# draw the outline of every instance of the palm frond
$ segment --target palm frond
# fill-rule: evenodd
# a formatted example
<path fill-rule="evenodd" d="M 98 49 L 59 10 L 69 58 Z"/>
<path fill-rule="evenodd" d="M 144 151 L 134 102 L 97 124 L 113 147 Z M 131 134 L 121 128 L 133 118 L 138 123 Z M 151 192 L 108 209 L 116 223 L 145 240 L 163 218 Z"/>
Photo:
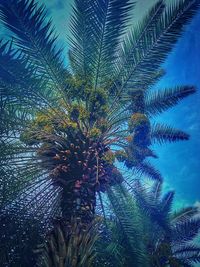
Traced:
<path fill-rule="evenodd" d="M 186 242 L 191 241 L 196 237 L 200 230 L 200 218 L 196 217 L 198 218 L 193 218 L 189 220 L 185 221 L 181 223 L 178 222 L 172 226 L 172 241 L 176 244 L 182 243 Z"/>
<path fill-rule="evenodd" d="M 171 212 L 172 208 L 172 206 L 174 198 L 174 191 L 170 191 L 166 193 L 162 198 L 160 202 L 160 208 L 163 215 L 164 216 L 169 217 L 169 213 Z"/>
<path fill-rule="evenodd" d="M 156 3 L 148 12 L 144 19 L 128 33 L 125 37 L 122 48 L 122 62 L 120 62 L 121 66 L 118 67 L 119 71 L 118 80 L 122 80 L 122 84 L 128 82 L 129 82 L 126 86 L 131 89 L 140 88 L 143 90 L 148 87 L 152 84 L 163 75 L 162 71 L 160 72 L 156 70 L 147 76 L 142 76 L 140 75 L 134 78 L 129 80 L 131 71 L 132 73 L 132 67 L 133 69 L 136 62 L 137 55 L 142 48 L 145 42 L 146 44 L 146 39 L 153 31 L 164 10 L 165 5 L 163 0 Z M 135 59 L 134 61 L 134 57 L 136 57 Z"/>
<path fill-rule="evenodd" d="M 30 115 L 30 111 L 31 110 L 27 111 L 17 106 L 13 106 L 11 105 L 1 98 L 0 101 L 0 119 L 1 123 L 0 128 L 0 135 L 1 139 L 0 143 L 3 150 L 3 143 L 8 142 L 12 139 L 17 139 L 19 132 L 21 132 L 24 127 L 28 124 Z M 0 91 L 0 97 L 2 96 L 1 93 L 1 88 Z"/>
<path fill-rule="evenodd" d="M 77 64 L 80 64 L 82 73 L 88 73 L 88 69 L 91 70 L 91 66 L 93 68 L 92 73 L 93 73 L 92 77 L 94 88 L 103 84 L 105 75 L 112 75 L 113 67 L 113 63 L 116 58 L 115 58 L 120 39 L 126 28 L 128 22 L 130 18 L 129 13 L 133 5 L 129 0 L 102 0 L 94 2 L 90 1 L 81 1 L 77 0 L 76 2 L 75 12 L 72 21 L 72 32 L 73 36 L 71 56 L 73 58 L 72 63 L 76 65 L 76 69 L 80 68 Z"/>
<path fill-rule="evenodd" d="M 29 172 L 31 173 L 32 170 L 23 171 L 23 169 L 30 156 L 28 157 L 25 152 L 25 154 L 19 154 L 17 153 L 19 146 L 18 146 L 12 142 L 11 144 L 7 144 L 7 140 L 6 139 L 5 144 L 2 140 L 0 143 L 0 148 L 1 152 L 0 161 L 1 165 L 0 170 L 1 175 L 0 180 L 0 189 L 1 193 L 0 204 L 1 209 L 5 207 L 8 203 L 15 199 L 15 198 L 19 193 L 21 188 L 22 189 L 29 181 Z M 19 176 L 17 175 L 22 174 Z"/>
<path fill-rule="evenodd" d="M 33 110 L 35 111 L 40 110 L 45 107 L 53 107 L 58 106 L 58 98 L 52 90 L 47 86 L 46 81 L 43 77 L 38 76 L 36 68 L 30 64 L 29 60 L 24 55 L 14 48 L 13 42 L 6 42 L 0 41 L 0 90 L 1 104 L 9 108 L 9 110 L 16 110 L 17 112 L 21 112 L 26 110 L 26 112 L 31 114 Z"/>
<path fill-rule="evenodd" d="M 174 128 L 167 125 L 159 124 L 152 125 L 150 136 L 151 134 L 151 141 L 154 143 L 159 142 L 157 143 L 162 144 L 166 142 L 173 142 L 187 140 L 189 139 L 189 135 L 180 130 L 174 129 Z"/>
<path fill-rule="evenodd" d="M 145 161 L 143 162 L 142 162 L 136 166 L 134 166 L 135 170 L 144 175 L 153 180 L 158 180 L 156 181 L 162 182 L 162 178 L 163 179 L 159 171 L 155 169 L 156 168 L 149 163 L 150 162 Z"/>
<path fill-rule="evenodd" d="M 108 75 L 110 74 L 112 78 L 113 68 L 113 64 L 114 60 L 115 62 L 117 49 L 119 45 L 120 39 L 126 30 L 127 24 L 131 18 L 129 12 L 132 8 L 134 4 L 133 0 L 132 3 L 128 0 L 122 0 L 124 1 L 118 0 L 102 0 L 98 2 L 98 7 L 101 12 L 97 12 L 97 19 L 99 26 L 97 30 L 98 36 L 99 36 L 97 44 L 97 50 L 95 64 L 96 66 L 94 80 L 94 84 L 95 88 L 102 85 L 104 81 L 105 74 Z"/>
<path fill-rule="evenodd" d="M 188 244 L 178 249 L 175 249 L 173 253 L 177 259 L 181 259 L 179 260 L 184 263 L 189 264 L 199 263 L 200 261 L 200 247 L 197 246 L 192 244 Z"/>
<path fill-rule="evenodd" d="M 148 79 L 149 76 L 157 70 L 164 61 L 178 39 L 180 35 L 184 28 L 184 25 L 188 23 L 197 11 L 200 4 L 199 1 L 193 0 L 194 1 L 187 0 L 183 1 L 174 2 L 167 8 L 166 8 L 164 13 L 157 22 L 152 31 L 146 34 L 144 39 L 143 44 L 140 48 L 135 50 L 127 65 L 128 69 L 126 77 L 123 81 L 122 88 L 130 87 L 131 82 L 134 86 L 134 80 L 138 81 L 138 77 L 143 80 Z M 130 65 L 132 67 L 129 69 Z"/>
<path fill-rule="evenodd" d="M 145 110 L 148 115 L 153 116 L 157 115 L 163 112 L 179 103 L 179 101 L 188 96 L 196 92 L 196 89 L 192 86 L 179 86 L 172 89 L 167 89 L 156 91 L 152 93 L 147 94 L 145 101 Z"/>
<path fill-rule="evenodd" d="M 47 172 L 40 166 L 40 162 L 37 158 L 35 154 L 35 149 L 27 146 L 19 142 L 13 142 L 13 139 L 11 143 L 0 143 L 0 148 L 1 152 L 0 159 L 0 171 L 1 175 L 0 180 L 0 191 L 1 195 L 0 200 L 0 208 L 3 210 L 8 208 L 16 212 L 16 214 L 20 214 L 24 210 L 29 209 L 32 214 L 36 212 L 44 214 L 44 210 L 46 210 L 46 214 L 54 210 L 56 206 L 52 205 L 50 209 L 49 203 L 53 203 L 55 200 L 59 204 L 58 198 L 59 194 L 59 188 L 53 186 L 52 181 L 49 176 Z M 40 212 L 34 210 L 40 207 Z"/>
<path fill-rule="evenodd" d="M 72 36 L 69 37 L 70 43 L 69 58 L 71 66 L 75 76 L 80 76 L 83 80 L 91 76 L 93 70 L 92 66 L 93 62 L 93 55 L 95 47 L 95 42 L 91 42 L 91 38 L 93 39 L 97 38 L 93 29 L 95 26 L 96 20 L 94 15 L 94 11 L 95 7 L 93 1 L 87 0 L 79 1 L 81 0 L 75 0 L 75 4 L 73 7 L 73 14 L 71 19 L 71 23 L 70 27 Z"/>
<path fill-rule="evenodd" d="M 192 219 L 195 215 L 199 214 L 199 211 L 197 207 L 194 207 L 193 206 L 189 207 L 183 208 L 178 211 L 172 213 L 170 217 L 171 222 L 172 224 L 181 223 L 188 220 Z"/>
<path fill-rule="evenodd" d="M 170 211 L 173 198 L 173 192 L 167 192 L 161 199 L 160 193 L 161 187 L 160 189 L 161 184 L 160 182 L 156 182 L 154 183 L 158 185 L 159 189 L 155 187 L 154 186 L 155 191 L 151 189 L 147 189 L 144 185 L 142 185 L 140 181 L 136 181 L 133 191 L 136 200 L 139 208 L 148 219 L 150 220 L 151 224 L 155 226 L 155 227 L 159 227 L 161 231 L 169 232 L 170 230 L 169 217 L 169 211 Z"/>
<path fill-rule="evenodd" d="M 46 80 L 49 84 L 53 84 L 57 91 L 65 95 L 68 89 L 68 85 L 65 78 L 69 75 L 67 71 L 64 67 L 61 58 L 61 54 L 62 50 L 56 48 L 55 42 L 57 38 L 51 25 L 51 21 L 45 22 L 46 18 L 46 11 L 43 5 L 39 6 L 34 0 L 10 0 L 8 1 L 3 1 L 0 5 L 0 19 L 9 30 L 14 34 L 13 41 L 17 46 L 20 51 L 25 54 L 29 61 L 37 68 L 37 72 L 41 74 Z"/>
<path fill-rule="evenodd" d="M 100 235 L 100 237 L 97 242 L 96 245 L 97 256 L 96 261 L 95 267 L 103 267 L 106 265 L 110 267 L 120 267 L 125 265 L 126 263 L 126 257 L 124 257 L 126 249 L 123 245 L 124 243 L 124 238 L 123 234 L 120 230 L 119 224 L 117 223 L 115 218 L 111 217 L 110 220 L 108 217 L 108 223 L 106 227 L 104 226 Z"/>
<path fill-rule="evenodd" d="M 163 69 L 158 69 L 160 70 L 157 70 L 150 75 L 149 74 L 148 83 L 147 81 L 145 85 L 143 85 L 143 86 L 142 89 L 143 87 L 143 92 L 145 92 L 150 89 L 158 82 L 163 78 L 166 73 L 167 72 Z"/>
<path fill-rule="evenodd" d="M 153 192 L 148 192 L 148 190 L 143 186 L 139 180 L 136 180 L 135 184 L 134 182 L 133 192 L 138 205 L 144 214 L 145 214 L 149 217 L 153 216 L 155 215 L 157 211 L 156 208 L 159 200 L 154 198 L 154 194 L 151 193 Z M 158 217 L 157 215 L 156 218 Z"/>
<path fill-rule="evenodd" d="M 162 182 L 156 181 L 155 181 L 151 187 L 150 190 L 151 194 L 152 194 L 155 201 L 159 201 L 161 199 L 162 189 Z"/>
<path fill-rule="evenodd" d="M 137 104 L 136 106 L 136 110 L 140 110 L 138 108 L 142 109 L 144 113 L 145 107 L 145 98 L 146 94 L 148 94 L 147 90 L 151 89 L 165 74 L 165 70 L 161 69 L 149 75 L 148 79 L 149 81 L 147 82 L 143 81 L 143 77 L 138 81 L 137 82 L 138 83 L 142 84 L 140 85 L 136 85 L 139 87 L 133 87 L 132 83 L 130 83 L 130 86 L 127 86 L 128 91 L 128 95 L 126 91 L 122 94 L 122 99 L 126 102 L 124 103 L 131 101 L 129 100 L 133 100 L 133 96 L 139 92 L 143 98 L 143 101 L 141 102 L 136 103 L 139 104 L 137 108 Z M 140 89 L 135 89 L 135 88 L 139 88 Z M 135 82 L 136 84 L 136 80 Z"/>
<path fill-rule="evenodd" d="M 22 58 L 16 50 L 13 49 L 13 43 L 8 41 L 7 42 L 3 42 L 3 40 L 0 40 L 0 62 L 1 78 L 1 82 L 8 82 L 14 84 L 23 80 L 21 78 L 23 74 L 24 79 L 25 77 L 30 75 L 31 71 L 31 70 L 27 68 L 27 61 Z"/>
<path fill-rule="evenodd" d="M 125 239 L 128 244 L 127 250 L 129 250 L 130 258 L 131 264 L 138 264 L 144 266 L 148 266 L 147 261 L 145 250 L 145 243 L 140 241 L 141 237 L 142 228 L 140 224 L 142 218 L 136 204 L 127 191 L 123 186 L 116 186 L 114 191 L 112 188 L 107 191 L 108 197 L 110 201 L 112 207 L 120 226 L 121 230 L 125 236 Z"/>

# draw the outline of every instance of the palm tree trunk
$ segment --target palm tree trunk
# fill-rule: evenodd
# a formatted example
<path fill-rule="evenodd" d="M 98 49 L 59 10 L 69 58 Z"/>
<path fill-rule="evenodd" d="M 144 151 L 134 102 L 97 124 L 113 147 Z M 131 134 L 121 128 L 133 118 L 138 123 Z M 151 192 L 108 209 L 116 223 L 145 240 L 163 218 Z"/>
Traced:
<path fill-rule="evenodd" d="M 70 187 L 63 188 L 61 203 L 62 216 L 66 221 L 70 222 L 72 218 L 82 222 L 82 223 L 87 224 L 91 223 L 94 218 L 96 202 L 96 185 L 91 183 L 92 182 L 84 182 L 83 180 L 79 179 L 69 186 Z"/>

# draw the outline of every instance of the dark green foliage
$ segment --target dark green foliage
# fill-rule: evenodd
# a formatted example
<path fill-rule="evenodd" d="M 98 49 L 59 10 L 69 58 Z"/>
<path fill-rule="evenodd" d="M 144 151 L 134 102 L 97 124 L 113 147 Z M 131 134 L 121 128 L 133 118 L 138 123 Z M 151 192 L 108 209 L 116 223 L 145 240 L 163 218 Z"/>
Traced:
<path fill-rule="evenodd" d="M 176 213 L 172 212 L 172 204 L 174 193 L 169 192 L 162 196 L 161 191 L 162 184 L 157 182 L 151 186 L 147 187 L 138 182 L 134 186 L 134 188 L 130 188 L 131 193 L 124 187 L 112 189 L 112 192 L 108 192 L 109 197 L 114 213 L 116 217 L 112 218 L 108 224 L 107 235 L 103 242 L 107 254 L 112 253 L 114 258 L 112 262 L 118 259 L 123 259 L 116 264 L 116 266 L 134 266 L 131 264 L 136 264 L 136 266 L 168 266 L 172 267 L 177 266 L 193 266 L 194 263 L 200 262 L 200 247 L 193 242 L 200 229 L 199 220 L 199 212 L 196 208 L 192 207 L 185 208 Z M 133 239 L 134 241 L 135 247 L 130 246 Z M 126 204 L 121 202 L 124 199 L 126 199 Z M 135 263 L 139 259 L 141 263 Z M 138 251 L 134 251 L 137 246 Z M 120 202 L 122 205 L 119 209 Z M 113 266 L 112 264 L 108 265 Z"/>
<path fill-rule="evenodd" d="M 146 189 L 139 184 L 140 191 L 138 192 L 137 188 L 134 190 L 137 201 L 141 208 L 144 212 L 150 218 L 151 228 L 158 226 L 157 232 L 152 231 L 152 236 L 149 245 L 152 249 L 152 259 L 156 267 L 157 266 L 165 266 L 165 264 L 169 264 L 170 266 L 177 266 L 175 264 L 180 264 L 178 266 L 187 266 L 183 264 L 190 263 L 199 262 L 200 248 L 193 243 L 191 243 L 198 234 L 200 229 L 199 218 L 199 211 L 195 208 L 186 208 L 174 214 L 173 214 L 172 210 L 173 192 L 168 192 L 161 198 L 160 184 L 158 184 L 150 189 L 150 191 Z M 195 254 L 190 258 L 190 252 Z M 192 252 L 191 247 L 195 248 Z M 182 252 L 180 251 L 184 248 Z"/>
<path fill-rule="evenodd" d="M 48 87 L 45 79 L 38 75 L 37 70 L 37 65 L 29 63 L 27 56 L 25 55 L 15 47 L 13 42 L 8 42 L 1 45 L 0 56 L 0 66 L 1 72 L 0 87 L 1 105 L 3 105 L 6 114 L 7 110 L 7 115 L 6 120 L 14 120 L 17 116 L 21 116 L 22 120 L 18 120 L 19 124 L 24 124 L 23 126 L 24 128 L 27 122 L 26 120 L 27 116 L 25 117 L 22 116 L 24 113 L 28 115 L 33 115 L 34 112 L 41 109 L 41 104 L 44 107 L 49 105 L 54 106 L 56 98 L 55 97 L 55 92 L 52 92 Z M 16 126 L 13 122 L 13 126 L 16 127 Z"/>
<path fill-rule="evenodd" d="M 173 233 L 172 240 L 175 244 L 178 244 L 182 242 L 186 242 L 191 240 L 198 234 L 200 227 L 200 219 L 198 218 L 194 218 L 196 219 L 186 220 L 186 221 L 179 224 L 177 222 L 175 225 L 172 229 Z"/>
<path fill-rule="evenodd" d="M 96 263 L 95 267 L 104 267 L 102 266 L 117 267 L 124 266 L 125 263 L 126 265 L 127 258 L 123 256 L 125 253 L 126 248 L 124 245 L 124 234 L 115 219 L 111 219 L 110 222 L 108 219 L 108 225 L 103 231 L 101 234 L 99 239 L 96 244 L 97 256 Z"/>
<path fill-rule="evenodd" d="M 94 266 L 94 259 L 96 255 L 94 244 L 98 238 L 98 228 L 100 225 L 100 221 L 97 217 L 91 224 L 86 227 L 79 222 L 75 220 L 72 227 L 70 225 L 66 225 L 62 220 L 55 222 L 53 231 L 49 232 L 47 238 L 47 242 L 43 245 L 39 245 L 37 249 L 33 252 L 38 253 L 37 266 L 41 266 L 46 267 L 50 266 L 55 267 L 82 267 L 86 266 L 90 267 Z"/>
<path fill-rule="evenodd" d="M 114 189 L 107 192 L 109 200 L 110 200 L 111 206 L 116 217 L 117 221 L 113 221 L 114 226 L 112 230 L 114 234 L 119 237 L 115 239 L 116 245 L 113 244 L 114 248 L 119 249 L 121 246 L 122 248 L 120 251 L 121 257 L 124 262 L 124 266 L 132 266 L 133 264 L 136 266 L 148 266 L 148 258 L 146 254 L 146 250 L 145 245 L 143 238 L 143 228 L 142 217 L 135 202 L 128 193 L 123 187 L 119 186 Z M 117 266 L 123 266 L 122 264 Z M 120 254 L 118 252 L 116 255 Z M 110 245 L 110 249 L 112 248 Z"/>
<path fill-rule="evenodd" d="M 0 252 L 1 250 L 0 257 L 0 262 L 5 264 L 4 266 L 16 267 L 18 266 L 23 267 L 30 266 L 34 266 L 36 263 L 36 261 L 33 249 L 35 247 L 40 243 L 44 241 L 44 229 L 42 229 L 42 224 L 38 218 L 33 217 L 31 218 L 25 215 L 16 216 L 16 214 L 12 214 L 8 212 L 6 214 L 5 211 L 3 215 L 1 212 L 0 221 L 0 231 L 1 237 Z"/>

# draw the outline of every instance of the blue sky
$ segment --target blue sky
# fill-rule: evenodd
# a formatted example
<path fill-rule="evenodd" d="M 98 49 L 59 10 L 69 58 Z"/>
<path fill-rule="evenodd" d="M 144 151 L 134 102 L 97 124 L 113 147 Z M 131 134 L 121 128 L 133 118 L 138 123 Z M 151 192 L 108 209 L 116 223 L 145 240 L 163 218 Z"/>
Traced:
<path fill-rule="evenodd" d="M 198 90 L 196 94 L 187 98 L 174 108 L 157 118 L 160 121 L 169 123 L 188 132 L 191 136 L 189 141 L 166 145 L 167 146 L 161 147 L 157 146 L 156 149 L 160 157 L 157 163 L 155 162 L 165 178 L 166 186 L 176 190 L 176 200 L 181 205 L 185 203 L 193 203 L 200 200 L 200 176 L 199 172 L 200 158 L 200 121 L 199 117 L 200 101 L 200 48 L 199 50 L 200 40 L 199 30 L 200 24 L 200 11 L 193 20 L 191 24 L 186 27 L 186 31 L 180 39 L 165 63 L 164 67 L 167 73 L 157 86 L 159 88 L 163 88 L 173 86 L 180 84 L 185 85 L 183 84 L 195 85 Z"/>

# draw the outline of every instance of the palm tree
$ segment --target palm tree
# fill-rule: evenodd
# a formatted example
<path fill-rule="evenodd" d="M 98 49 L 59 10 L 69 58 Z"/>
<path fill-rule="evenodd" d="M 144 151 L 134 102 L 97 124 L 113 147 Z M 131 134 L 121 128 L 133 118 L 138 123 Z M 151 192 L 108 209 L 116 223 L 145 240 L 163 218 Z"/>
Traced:
<path fill-rule="evenodd" d="M 134 187 L 127 188 L 125 185 L 119 185 L 108 191 L 108 194 L 113 212 L 113 219 L 108 218 L 107 240 L 103 235 L 101 247 L 99 245 L 99 254 L 105 255 L 103 261 L 107 261 L 108 266 L 147 266 L 162 267 L 160 266 L 180 267 L 195 266 L 192 264 L 200 262 L 200 247 L 195 239 L 200 231 L 200 215 L 197 207 L 185 207 L 176 212 L 172 211 L 172 204 L 174 196 L 174 192 L 168 192 L 163 195 L 161 194 L 162 186 L 161 182 L 155 182 L 152 186 L 148 187 L 137 180 Z M 102 252 L 102 247 L 104 248 Z"/>
<path fill-rule="evenodd" d="M 181 131 L 165 125 L 150 126 L 150 117 L 164 111 L 195 91 L 194 86 L 182 86 L 153 93 L 148 91 L 165 73 L 159 68 L 183 31 L 184 27 L 191 19 L 200 5 L 199 1 L 181 1 L 166 8 L 164 1 L 158 1 L 149 11 L 142 22 L 130 29 L 131 11 L 135 5 L 135 1 L 123 0 L 75 0 L 70 27 L 71 34 L 69 38 L 69 67 L 65 66 L 62 49 L 58 48 L 57 39 L 51 20 L 47 20 L 45 7 L 32 0 L 2 0 L 0 4 L 0 19 L 11 35 L 11 40 L 2 40 L 0 44 L 0 90 L 1 124 L 0 128 L 1 140 L 1 176 L 0 185 L 1 195 L 0 204 L 2 216 L 19 216 L 24 215 L 40 222 L 37 227 L 50 235 L 46 251 L 51 254 L 51 260 L 47 261 L 47 266 L 52 261 L 55 266 L 63 266 L 67 261 L 63 255 L 71 255 L 67 266 L 81 266 L 80 251 L 72 255 L 66 250 L 60 252 L 56 239 L 63 243 L 70 244 L 71 237 L 81 236 L 80 245 L 92 227 L 95 217 L 96 197 L 97 193 L 103 208 L 102 192 L 106 192 L 110 187 L 122 183 L 124 177 L 115 164 L 116 159 L 125 163 L 127 168 L 139 171 L 156 180 L 162 181 L 160 173 L 146 161 L 146 157 L 157 157 L 149 146 L 155 141 L 174 141 L 188 139 L 188 135 Z M 9 261 L 14 250 L 11 243 L 5 254 Z M 93 254 L 91 247 L 94 242 L 88 242 L 88 260 Z M 55 226 L 52 230 L 52 220 Z"/>

